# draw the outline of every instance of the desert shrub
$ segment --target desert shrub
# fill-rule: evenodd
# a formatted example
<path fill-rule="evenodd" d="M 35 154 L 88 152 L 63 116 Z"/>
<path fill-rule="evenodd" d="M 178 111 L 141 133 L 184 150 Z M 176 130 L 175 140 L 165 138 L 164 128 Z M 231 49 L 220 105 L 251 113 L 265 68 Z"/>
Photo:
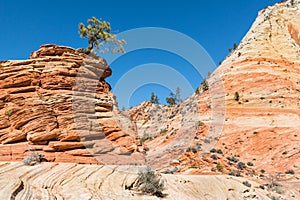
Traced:
<path fill-rule="evenodd" d="M 237 167 L 238 169 L 242 170 L 246 168 L 248 167 L 244 164 L 246 163 L 241 162 L 238 162 Z"/>
<path fill-rule="evenodd" d="M 209 144 L 210 144 L 210 140 L 206 138 L 204 139 L 204 143 Z"/>
<path fill-rule="evenodd" d="M 200 121 L 197 121 L 196 123 L 196 127 L 199 127 L 205 125 L 204 122 Z"/>
<path fill-rule="evenodd" d="M 248 187 L 251 187 L 251 185 L 248 181 L 244 181 L 243 183 L 242 181 L 243 185 L 244 185 Z"/>
<path fill-rule="evenodd" d="M 249 166 L 253 166 L 255 165 L 251 162 L 248 162 L 247 165 Z"/>
<path fill-rule="evenodd" d="M 265 170 L 263 169 L 260 170 L 261 173 L 265 173 Z"/>
<path fill-rule="evenodd" d="M 214 160 L 217 160 L 217 156 L 214 154 L 212 156 L 211 154 L 211 158 Z"/>
<path fill-rule="evenodd" d="M 215 152 L 219 154 L 223 154 L 222 150 L 220 149 L 219 149 Z"/>
<path fill-rule="evenodd" d="M 142 144 L 143 143 L 147 140 L 153 140 L 153 139 L 149 134 L 145 133 L 144 134 L 142 138 L 141 139 Z"/>
<path fill-rule="evenodd" d="M 215 150 L 214 148 L 209 151 L 212 153 L 216 153 L 216 148 Z"/>
<path fill-rule="evenodd" d="M 239 101 L 240 97 L 238 92 L 235 92 L 234 95 L 234 100 Z"/>
<path fill-rule="evenodd" d="M 5 110 L 5 115 L 9 117 L 12 115 L 12 110 L 8 109 Z"/>
<path fill-rule="evenodd" d="M 280 200 L 280 198 L 279 197 L 271 196 L 270 199 L 273 200 Z"/>
<path fill-rule="evenodd" d="M 219 163 L 218 162 L 216 167 L 219 172 L 223 172 L 223 166 Z"/>
<path fill-rule="evenodd" d="M 23 159 L 23 163 L 26 165 L 30 165 L 30 166 L 34 165 L 38 163 L 41 163 L 44 156 L 44 155 L 37 153 L 33 153 Z"/>
<path fill-rule="evenodd" d="M 161 173 L 166 174 L 173 174 L 173 172 L 169 169 L 165 170 Z"/>
<path fill-rule="evenodd" d="M 195 148 L 191 148 L 191 150 L 193 153 L 197 153 L 197 149 Z"/>
<path fill-rule="evenodd" d="M 284 192 L 283 188 L 279 186 L 275 186 L 273 189 L 273 191 L 279 194 L 284 194 Z"/>
<path fill-rule="evenodd" d="M 155 171 L 150 168 L 152 167 L 147 166 L 147 167 L 144 171 L 140 171 L 138 175 L 137 181 L 135 182 L 135 186 L 137 189 L 137 190 L 147 194 L 155 195 L 156 196 L 161 197 L 163 196 L 162 192 L 164 189 L 164 183 L 162 179 L 160 177 Z"/>
<path fill-rule="evenodd" d="M 228 174 L 228 175 L 233 176 L 235 176 L 235 172 L 234 171 L 230 171 Z"/>
<path fill-rule="evenodd" d="M 227 157 L 227 161 L 228 160 L 232 162 L 237 163 L 239 161 L 238 158 L 237 158 L 233 156 L 234 157 Z"/>
<path fill-rule="evenodd" d="M 294 170 L 288 170 L 284 173 L 287 174 L 295 174 Z"/>
<path fill-rule="evenodd" d="M 206 79 L 205 78 L 201 84 L 202 89 L 205 91 L 206 91 L 210 88 L 209 87 L 208 83 Z"/>

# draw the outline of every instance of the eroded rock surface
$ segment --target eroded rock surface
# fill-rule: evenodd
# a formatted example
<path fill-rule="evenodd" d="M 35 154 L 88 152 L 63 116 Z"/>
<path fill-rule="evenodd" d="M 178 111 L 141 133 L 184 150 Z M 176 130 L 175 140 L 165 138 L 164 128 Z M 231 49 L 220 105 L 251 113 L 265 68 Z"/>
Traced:
<path fill-rule="evenodd" d="M 28 60 L 20 60 L 16 61 L 10 60 L 0 62 L 0 160 L 19 160 L 32 151 L 44 154 L 47 161 L 64 162 L 91 163 L 109 163 L 113 164 L 124 163 L 143 163 L 143 155 L 138 152 L 138 140 L 135 128 L 128 119 L 124 119 L 117 107 L 114 95 L 110 91 L 111 87 L 104 79 L 113 73 L 104 59 L 83 54 L 71 48 L 54 45 L 44 45 L 37 51 L 33 52 Z M 133 152 L 138 155 L 130 157 Z M 126 125 L 126 129 L 121 127 Z"/>

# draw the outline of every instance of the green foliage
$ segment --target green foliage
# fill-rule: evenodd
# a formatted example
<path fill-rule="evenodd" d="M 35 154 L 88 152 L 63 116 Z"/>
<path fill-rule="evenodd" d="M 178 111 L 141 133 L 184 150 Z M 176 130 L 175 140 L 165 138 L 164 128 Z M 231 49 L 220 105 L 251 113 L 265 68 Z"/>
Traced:
<path fill-rule="evenodd" d="M 106 21 L 92 17 L 92 18 L 87 20 L 88 25 L 87 26 L 82 23 L 79 24 L 79 31 L 80 37 L 84 37 L 88 39 L 89 46 L 87 47 L 88 53 L 94 48 L 94 47 L 99 48 L 99 46 L 103 46 L 105 44 L 109 44 L 110 50 L 113 53 L 117 52 L 122 53 L 126 52 L 125 51 L 123 47 L 124 44 L 126 44 L 126 41 L 122 39 L 123 40 L 117 40 L 117 38 L 115 34 L 110 33 L 111 29 L 110 23 Z M 104 50 L 109 51 L 108 47 Z"/>
<path fill-rule="evenodd" d="M 145 133 L 144 134 L 142 138 L 141 139 L 142 144 L 143 143 L 147 140 L 152 140 L 153 139 L 149 134 Z"/>
<path fill-rule="evenodd" d="M 242 170 L 248 167 L 242 162 L 238 162 L 237 167 L 238 169 Z"/>
<path fill-rule="evenodd" d="M 159 176 L 155 171 L 151 169 L 148 165 L 145 171 L 140 171 L 138 175 L 137 181 L 135 182 L 135 186 L 137 189 L 137 190 L 142 192 L 148 194 L 154 195 L 159 197 L 163 197 L 163 193 L 162 192 L 164 189 L 164 183 Z"/>
<path fill-rule="evenodd" d="M 233 45 L 233 50 L 236 50 L 238 46 L 235 41 Z"/>
<path fill-rule="evenodd" d="M 197 87 L 195 91 L 195 94 L 200 94 L 199 87 Z"/>
<path fill-rule="evenodd" d="M 201 127 L 201 126 L 205 125 L 205 123 L 201 121 L 197 121 L 196 124 L 197 127 Z"/>
<path fill-rule="evenodd" d="M 223 172 L 223 166 L 219 163 L 218 162 L 216 167 L 219 172 Z"/>
<path fill-rule="evenodd" d="M 205 91 L 207 91 L 209 88 L 208 83 L 206 77 L 201 84 L 202 89 Z"/>
<path fill-rule="evenodd" d="M 212 153 L 216 153 L 216 149 L 214 148 L 209 151 Z"/>
<path fill-rule="evenodd" d="M 294 170 L 288 170 L 284 173 L 287 174 L 295 174 Z"/>
<path fill-rule="evenodd" d="M 9 117 L 12 115 L 12 110 L 8 109 L 5 110 L 5 115 Z"/>
<path fill-rule="evenodd" d="M 227 161 L 228 160 L 232 162 L 237 163 L 239 161 L 238 158 L 237 158 L 233 156 L 234 157 L 227 157 Z"/>
<path fill-rule="evenodd" d="M 217 160 L 218 159 L 216 155 L 214 154 L 212 154 L 211 157 L 213 160 Z"/>
<path fill-rule="evenodd" d="M 193 153 L 197 153 L 197 149 L 195 148 L 191 148 L 191 150 Z"/>
<path fill-rule="evenodd" d="M 178 101 L 176 95 L 175 94 L 171 92 L 170 95 L 170 97 L 168 97 L 167 96 L 166 101 L 169 105 L 170 106 L 176 105 L 177 101 Z"/>
<path fill-rule="evenodd" d="M 243 183 L 242 181 L 243 185 L 244 185 L 248 187 L 251 187 L 251 185 L 248 181 L 244 181 Z"/>
<path fill-rule="evenodd" d="M 219 149 L 215 152 L 219 154 L 223 154 L 222 150 L 220 149 Z"/>
<path fill-rule="evenodd" d="M 247 165 L 249 166 L 253 166 L 255 165 L 251 162 L 248 162 Z"/>
<path fill-rule="evenodd" d="M 238 92 L 235 92 L 234 95 L 234 100 L 239 101 L 240 97 Z"/>
<path fill-rule="evenodd" d="M 150 102 L 154 104 L 159 104 L 159 101 L 158 96 L 153 93 L 155 92 L 152 92 L 150 98 Z"/>

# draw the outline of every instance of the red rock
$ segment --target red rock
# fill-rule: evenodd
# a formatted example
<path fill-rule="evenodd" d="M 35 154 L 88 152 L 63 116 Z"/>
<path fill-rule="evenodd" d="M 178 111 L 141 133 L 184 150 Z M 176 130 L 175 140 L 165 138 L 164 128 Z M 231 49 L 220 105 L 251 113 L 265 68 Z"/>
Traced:
<path fill-rule="evenodd" d="M 46 155 L 49 161 L 86 162 L 95 163 L 92 158 L 85 158 L 94 154 L 89 155 L 82 149 L 86 147 L 92 148 L 95 143 L 95 151 L 100 153 L 113 151 L 120 144 L 125 152 L 133 152 L 137 150 L 135 130 L 121 131 L 120 122 L 115 121 L 121 116 L 116 107 L 115 97 L 110 91 L 111 87 L 104 79 L 113 73 L 104 59 L 91 57 L 69 47 L 53 45 L 42 45 L 38 51 L 33 52 L 28 60 L 18 61 L 6 61 L 0 62 L 0 141 L 0 152 L 3 152 L 3 159 L 19 160 L 28 155 L 30 149 Z M 96 146 L 97 143 L 104 147 Z"/>

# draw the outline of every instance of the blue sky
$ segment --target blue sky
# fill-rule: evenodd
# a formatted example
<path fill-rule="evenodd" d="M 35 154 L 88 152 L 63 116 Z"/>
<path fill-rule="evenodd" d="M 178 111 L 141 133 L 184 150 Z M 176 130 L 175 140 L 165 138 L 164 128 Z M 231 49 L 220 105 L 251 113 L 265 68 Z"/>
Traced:
<path fill-rule="evenodd" d="M 30 0 L 24 1 L 2 0 L 0 4 L 0 23 L 1 29 L 0 36 L 0 60 L 15 59 L 25 59 L 42 44 L 49 43 L 70 46 L 76 48 L 87 46 L 87 41 L 78 36 L 78 22 L 84 22 L 94 16 L 111 22 L 112 28 L 116 34 L 132 29 L 144 27 L 161 27 L 177 31 L 193 39 L 203 47 L 212 58 L 216 65 L 225 58 L 234 42 L 239 43 L 249 29 L 256 17 L 258 12 L 266 6 L 271 5 L 281 0 L 232 0 L 226 1 L 220 0 L 210 1 L 192 0 L 188 1 L 168 0 L 133 0 L 127 1 L 117 0 L 113 1 L 109 0 L 88 1 L 76 0 L 70 1 L 54 0 L 34 1 Z M 114 88 L 120 78 L 135 67 L 151 63 L 158 63 L 172 68 L 188 80 L 194 90 L 201 82 L 201 75 L 197 74 L 190 62 L 173 53 L 157 49 L 145 49 L 126 53 L 110 65 L 114 74 L 107 80 Z M 167 86 L 155 81 L 138 87 L 133 91 L 127 91 L 131 94 L 129 99 L 119 102 L 120 106 L 133 106 L 148 98 L 153 90 L 159 97 L 161 103 L 165 103 L 164 99 L 177 85 Z M 144 79 L 151 74 L 140 75 L 135 79 Z M 186 88 L 182 88 L 183 97 L 189 95 Z M 171 76 L 165 79 L 173 79 Z M 154 73 L 159 74 L 160 70 Z M 179 82 L 177 86 L 182 86 Z"/>

